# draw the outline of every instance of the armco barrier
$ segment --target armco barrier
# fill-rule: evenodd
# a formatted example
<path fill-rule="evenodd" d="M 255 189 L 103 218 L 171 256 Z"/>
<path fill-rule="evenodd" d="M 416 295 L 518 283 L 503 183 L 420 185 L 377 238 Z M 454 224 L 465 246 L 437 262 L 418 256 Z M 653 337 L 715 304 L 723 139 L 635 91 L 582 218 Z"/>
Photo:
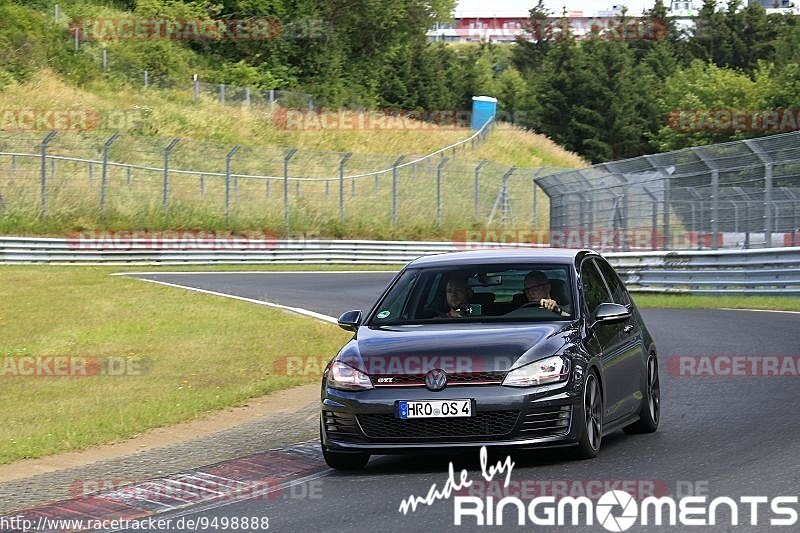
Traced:
<path fill-rule="evenodd" d="M 188 250 L 180 240 L 163 239 L 157 243 L 142 239 L 103 244 L 96 243 L 57 238 L 0 237 L 0 264 L 107 265 L 158 265 L 251 264 L 404 264 L 420 256 L 471 249 L 470 244 L 447 242 L 339 240 L 250 240 L 237 243 L 224 240 L 205 240 Z M 604 253 L 632 291 L 710 294 L 769 294 L 800 295 L 800 247 L 745 250 L 626 252 Z"/>

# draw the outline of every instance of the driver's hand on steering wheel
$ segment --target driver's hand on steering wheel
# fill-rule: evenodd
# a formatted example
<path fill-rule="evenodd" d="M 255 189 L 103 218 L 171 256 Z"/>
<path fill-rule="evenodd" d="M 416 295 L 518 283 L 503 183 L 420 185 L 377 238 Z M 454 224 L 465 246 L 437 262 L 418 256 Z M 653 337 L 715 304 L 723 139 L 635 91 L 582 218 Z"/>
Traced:
<path fill-rule="evenodd" d="M 560 312 L 560 309 L 556 301 L 552 299 L 541 299 L 538 304 L 543 308 L 553 312 Z"/>

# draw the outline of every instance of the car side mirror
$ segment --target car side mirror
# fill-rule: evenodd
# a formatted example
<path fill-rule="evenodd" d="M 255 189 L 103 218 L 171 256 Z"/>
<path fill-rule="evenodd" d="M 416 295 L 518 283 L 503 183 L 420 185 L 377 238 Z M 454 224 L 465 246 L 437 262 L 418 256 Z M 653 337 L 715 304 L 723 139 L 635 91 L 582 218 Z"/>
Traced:
<path fill-rule="evenodd" d="M 593 314 L 594 318 L 591 328 L 593 329 L 598 325 L 611 324 L 625 320 L 631 317 L 631 311 L 626 307 L 620 304 L 614 303 L 602 303 L 598 305 Z"/>
<path fill-rule="evenodd" d="M 338 325 L 343 329 L 349 331 L 357 331 L 362 319 L 362 314 L 360 310 L 352 310 L 344 313 L 338 318 Z"/>

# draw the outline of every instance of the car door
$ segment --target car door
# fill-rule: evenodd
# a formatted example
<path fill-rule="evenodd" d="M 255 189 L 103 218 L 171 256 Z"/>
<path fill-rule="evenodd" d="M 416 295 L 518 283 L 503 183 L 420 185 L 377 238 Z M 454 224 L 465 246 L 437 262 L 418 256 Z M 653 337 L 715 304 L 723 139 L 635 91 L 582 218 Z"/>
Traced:
<path fill-rule="evenodd" d="M 603 258 L 594 258 L 608 287 L 614 302 L 625 306 L 631 311 L 631 315 L 626 321 L 620 322 L 617 333 L 618 337 L 614 339 L 615 349 L 621 353 L 620 366 L 623 370 L 624 378 L 620 381 L 625 391 L 619 409 L 620 414 L 631 414 L 639 410 L 644 392 L 642 388 L 644 386 L 643 377 L 645 373 L 646 357 L 643 334 L 639 323 L 633 313 L 633 305 L 629 294 L 613 268 Z"/>
<path fill-rule="evenodd" d="M 600 355 L 603 367 L 604 415 L 604 420 L 609 423 L 625 414 L 621 409 L 629 388 L 625 382 L 626 374 L 624 367 L 623 353 L 620 349 L 618 342 L 622 325 L 613 324 L 598 324 L 590 331 L 587 340 L 587 346 L 591 353 Z M 612 302 L 612 298 L 605 282 L 592 257 L 586 259 L 581 263 L 580 276 L 584 306 L 584 314 L 587 318 L 587 325 L 591 325 L 594 320 L 594 312 L 599 304 Z"/>

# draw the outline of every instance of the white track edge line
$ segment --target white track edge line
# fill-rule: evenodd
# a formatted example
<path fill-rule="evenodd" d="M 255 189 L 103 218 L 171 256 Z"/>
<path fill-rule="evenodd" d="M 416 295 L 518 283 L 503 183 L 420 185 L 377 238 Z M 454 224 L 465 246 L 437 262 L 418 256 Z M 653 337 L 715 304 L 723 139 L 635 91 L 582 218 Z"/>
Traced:
<path fill-rule="evenodd" d="M 400 270 L 357 270 L 353 271 L 339 270 L 333 270 L 313 271 L 309 270 L 307 271 L 161 271 L 139 272 L 120 272 L 109 274 L 112 276 L 149 275 L 193 275 L 200 274 L 204 275 L 215 274 L 223 274 L 227 275 L 232 274 L 357 274 L 370 273 L 395 274 Z"/>
<path fill-rule="evenodd" d="M 167 286 L 179 288 L 195 292 L 224 297 L 279 309 L 309 317 L 328 323 L 337 324 L 338 322 L 336 318 L 303 308 L 293 307 L 275 303 L 213 291 L 161 281 L 143 278 L 132 278 L 142 281 Z"/>
<path fill-rule="evenodd" d="M 758 312 L 777 313 L 800 314 L 800 311 L 777 310 L 761 309 L 752 309 L 730 308 L 717 308 L 718 310 L 739 311 Z"/>

